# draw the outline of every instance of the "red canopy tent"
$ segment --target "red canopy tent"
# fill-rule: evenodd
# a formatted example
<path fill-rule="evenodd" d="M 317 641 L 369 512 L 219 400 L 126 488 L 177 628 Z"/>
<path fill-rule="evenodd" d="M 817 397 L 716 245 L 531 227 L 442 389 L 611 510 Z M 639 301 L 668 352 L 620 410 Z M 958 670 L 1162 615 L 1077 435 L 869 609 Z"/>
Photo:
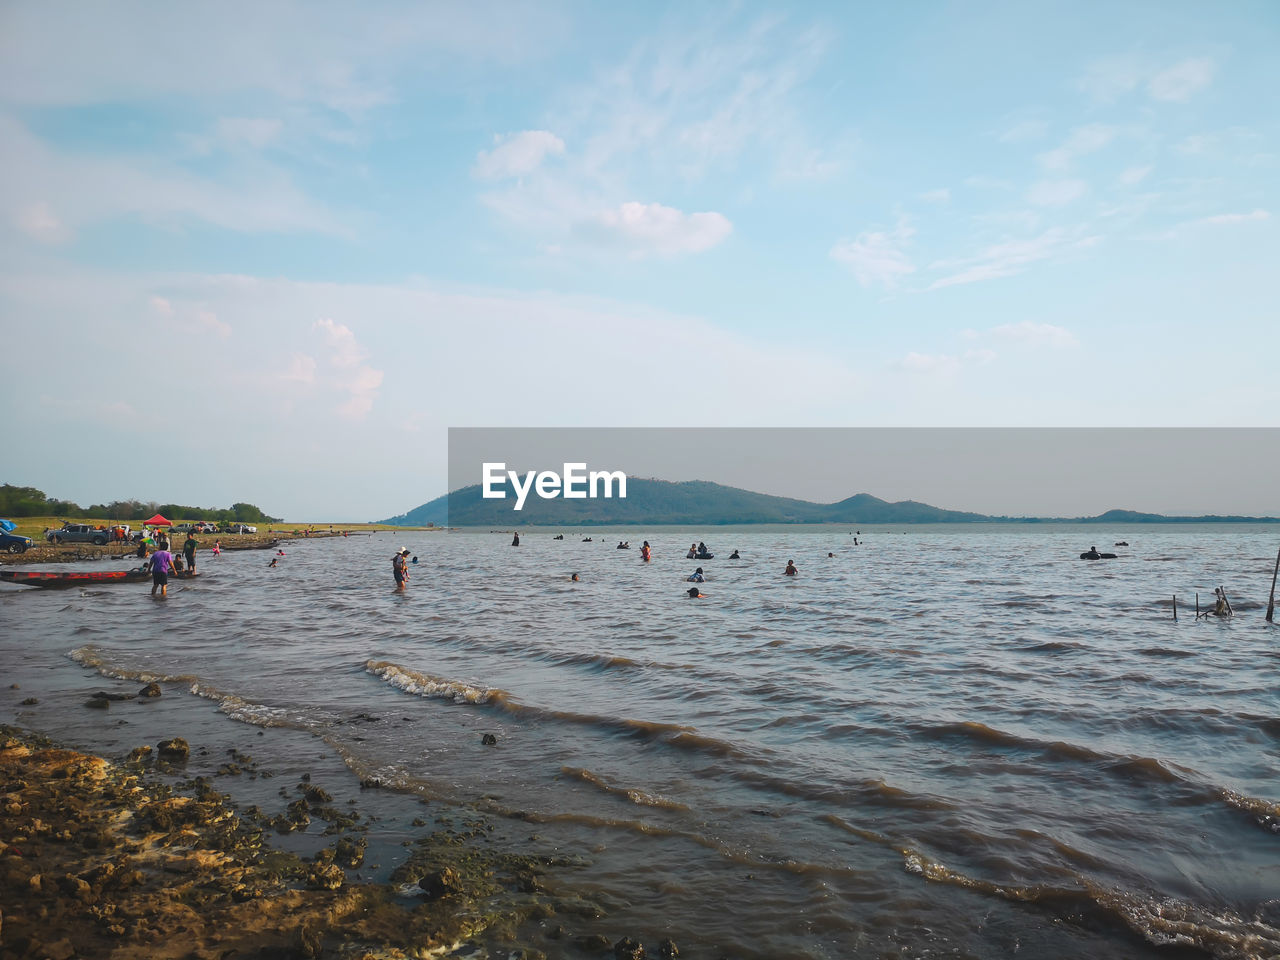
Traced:
<path fill-rule="evenodd" d="M 172 522 L 158 513 L 150 519 L 143 521 L 144 526 L 172 526 Z"/>

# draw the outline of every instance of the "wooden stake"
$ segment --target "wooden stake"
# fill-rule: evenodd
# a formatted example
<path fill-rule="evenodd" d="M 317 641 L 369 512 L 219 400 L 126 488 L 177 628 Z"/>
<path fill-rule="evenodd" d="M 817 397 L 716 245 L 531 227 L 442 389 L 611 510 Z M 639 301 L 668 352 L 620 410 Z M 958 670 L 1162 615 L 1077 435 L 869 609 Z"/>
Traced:
<path fill-rule="evenodd" d="M 1176 594 L 1173 594 L 1173 619 L 1177 622 L 1177 605 Z"/>
<path fill-rule="evenodd" d="M 1220 586 L 1219 590 L 1220 590 L 1222 599 L 1226 607 L 1228 616 L 1233 616 L 1234 614 L 1233 610 L 1225 592 L 1225 588 Z"/>
<path fill-rule="evenodd" d="M 1198 592 L 1196 592 L 1196 618 L 1197 620 L 1201 617 L 1199 605 Z"/>
<path fill-rule="evenodd" d="M 1267 622 L 1273 622 L 1275 601 L 1277 574 L 1280 574 L 1280 552 L 1278 550 L 1275 568 L 1273 571 L 1273 579 L 1268 606 L 1265 618 Z"/>

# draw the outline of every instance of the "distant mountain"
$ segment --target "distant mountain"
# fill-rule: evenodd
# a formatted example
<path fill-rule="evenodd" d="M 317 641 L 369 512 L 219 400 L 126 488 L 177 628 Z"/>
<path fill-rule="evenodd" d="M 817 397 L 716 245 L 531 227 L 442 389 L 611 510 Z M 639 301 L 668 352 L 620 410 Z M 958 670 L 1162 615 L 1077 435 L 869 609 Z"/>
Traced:
<path fill-rule="evenodd" d="M 995 516 L 944 509 L 913 501 L 891 502 L 863 493 L 829 505 L 763 494 L 706 481 L 675 482 L 628 477 L 626 499 L 542 499 L 531 493 L 520 513 L 512 510 L 512 499 L 483 499 L 480 484 L 462 488 L 381 523 L 408 526 L 447 526 L 497 528 L 530 525 L 555 526 L 836 523 L 842 524 L 1023 522 L 1028 523 L 1112 523 L 1280 522 L 1277 518 L 1226 516 L 1176 517 L 1114 509 L 1096 517 L 1042 518 Z"/>

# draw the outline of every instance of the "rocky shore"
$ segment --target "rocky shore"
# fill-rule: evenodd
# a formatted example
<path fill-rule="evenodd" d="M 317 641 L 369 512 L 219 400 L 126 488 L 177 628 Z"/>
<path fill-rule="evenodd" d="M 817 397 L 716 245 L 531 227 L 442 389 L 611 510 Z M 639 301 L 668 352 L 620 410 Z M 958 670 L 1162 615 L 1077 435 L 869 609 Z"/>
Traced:
<path fill-rule="evenodd" d="M 351 881 L 347 875 L 365 859 L 367 826 L 355 809 L 336 811 L 322 786 L 299 782 L 285 811 L 273 818 L 254 808 L 242 811 L 201 777 L 185 782 L 174 778 L 190 748 L 180 740 L 138 747 L 120 764 L 56 746 L 31 733 L 0 726 L 0 956 L 33 960 L 276 957 L 409 958 L 474 953 L 476 936 L 515 957 L 544 958 L 544 951 L 516 944 L 516 927 L 555 916 L 558 904 L 541 891 L 549 860 L 489 848 L 486 825 L 440 818 L 417 839 L 403 843 L 408 852 L 387 883 Z M 305 828 L 312 818 L 324 819 L 329 843 L 309 857 L 273 849 L 268 834 Z M 228 762 L 237 770 L 253 770 L 253 759 L 239 753 Z M 545 935 L 558 940 L 566 931 L 554 925 Z M 606 944 L 594 944 L 597 956 L 612 953 Z"/>

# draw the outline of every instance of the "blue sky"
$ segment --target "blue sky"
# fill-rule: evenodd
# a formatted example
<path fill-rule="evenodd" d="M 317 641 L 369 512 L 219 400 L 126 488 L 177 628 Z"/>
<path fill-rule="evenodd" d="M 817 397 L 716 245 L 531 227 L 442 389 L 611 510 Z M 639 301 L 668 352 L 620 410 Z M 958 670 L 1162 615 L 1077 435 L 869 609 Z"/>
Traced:
<path fill-rule="evenodd" d="M 215 505 L 246 499 L 292 518 L 363 519 L 401 512 L 444 491 L 447 426 L 1275 426 L 1280 405 L 1276 281 L 1280 170 L 1280 8 L 1273 3 L 556 4 L 6 4 L 0 11 L 0 314 L 9 355 L 2 391 L 9 481 L 84 502 L 130 496 Z"/>

